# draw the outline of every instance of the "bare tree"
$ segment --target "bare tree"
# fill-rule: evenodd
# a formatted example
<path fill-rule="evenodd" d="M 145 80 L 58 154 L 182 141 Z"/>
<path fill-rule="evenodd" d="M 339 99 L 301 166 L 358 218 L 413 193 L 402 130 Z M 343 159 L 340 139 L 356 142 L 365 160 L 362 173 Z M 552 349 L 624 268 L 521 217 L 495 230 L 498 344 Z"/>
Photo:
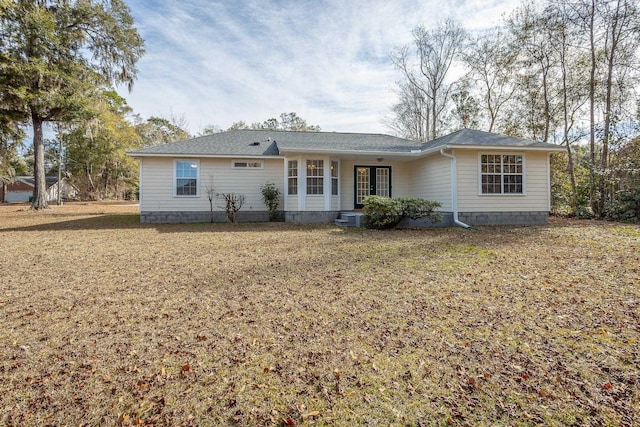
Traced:
<path fill-rule="evenodd" d="M 448 74 L 452 64 L 459 54 L 466 36 L 466 32 L 459 24 L 452 20 L 445 20 L 437 29 L 429 30 L 422 26 L 416 27 L 413 31 L 415 51 L 415 62 L 408 45 L 399 49 L 392 55 L 392 62 L 403 74 L 407 82 L 428 101 L 430 109 L 428 120 L 431 126 L 430 133 L 430 139 L 435 139 L 439 133 L 440 115 L 447 105 L 451 86 L 447 81 Z"/>
<path fill-rule="evenodd" d="M 594 214 L 599 217 L 604 216 L 607 199 L 611 197 L 605 178 L 609 165 L 609 152 L 612 139 L 616 108 L 621 111 L 623 103 L 628 102 L 629 92 L 616 95 L 616 89 L 626 86 L 631 73 L 637 73 L 639 67 L 637 46 L 640 41 L 640 12 L 637 2 L 626 0 L 581 0 L 576 8 L 577 20 L 580 30 L 588 35 L 590 60 L 589 99 L 590 134 L 589 138 L 590 154 L 590 191 L 591 207 Z M 598 120 L 596 116 L 599 104 L 601 106 L 602 116 L 602 138 L 600 148 L 596 143 L 598 128 Z"/>
<path fill-rule="evenodd" d="M 514 63 L 517 57 L 517 53 L 506 34 L 499 30 L 478 35 L 466 48 L 463 55 L 464 62 L 470 70 L 470 77 L 482 86 L 482 105 L 488 116 L 488 131 L 492 132 L 503 106 L 512 99 L 516 89 L 514 74 Z"/>
<path fill-rule="evenodd" d="M 573 49 L 574 45 L 581 44 L 584 38 L 576 29 L 573 23 L 576 19 L 575 10 L 565 3 L 560 2 L 549 6 L 545 12 L 550 18 L 550 35 L 553 41 L 552 45 L 556 51 L 561 81 L 559 92 L 562 109 L 562 121 L 561 140 L 567 151 L 567 162 L 568 172 L 571 188 L 571 212 L 574 216 L 579 214 L 578 192 L 575 171 L 574 151 L 572 146 L 582 135 L 573 132 L 577 117 L 583 113 L 582 107 L 587 103 L 587 81 L 586 68 L 583 66 L 587 61 L 582 51 Z"/>
<path fill-rule="evenodd" d="M 209 181 L 205 186 L 205 191 L 209 201 L 210 209 L 210 222 L 213 223 L 214 221 L 214 206 L 213 201 L 217 198 L 217 194 L 214 187 L 214 182 L 213 175 L 209 175 Z"/>
<path fill-rule="evenodd" d="M 409 83 L 399 83 L 399 89 L 397 93 L 399 97 L 399 101 L 392 107 L 392 115 L 384 119 L 384 124 L 394 132 L 399 135 L 405 138 L 418 141 L 425 142 L 429 140 L 430 126 L 430 104 L 421 91 Z"/>
<path fill-rule="evenodd" d="M 228 218 L 231 223 L 237 223 L 237 214 L 244 204 L 245 200 L 245 196 L 241 194 L 231 193 L 220 193 L 216 196 L 225 201 L 225 210 Z"/>

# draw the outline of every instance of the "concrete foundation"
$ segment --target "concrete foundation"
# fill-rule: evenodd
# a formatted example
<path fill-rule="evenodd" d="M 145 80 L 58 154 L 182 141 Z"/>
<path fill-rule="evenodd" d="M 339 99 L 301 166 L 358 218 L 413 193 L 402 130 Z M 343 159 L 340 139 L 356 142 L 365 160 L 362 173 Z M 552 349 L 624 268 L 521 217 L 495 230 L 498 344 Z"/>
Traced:
<path fill-rule="evenodd" d="M 194 223 L 211 222 L 211 213 L 207 211 L 143 211 L 140 215 L 141 223 Z M 258 222 L 269 221 L 268 211 L 238 211 L 237 222 Z M 226 212 L 214 211 L 214 222 L 228 222 Z"/>
<path fill-rule="evenodd" d="M 426 218 L 415 220 L 407 218 L 403 219 L 397 226 L 399 228 L 419 228 L 442 227 L 449 227 L 454 225 L 452 212 L 442 212 L 443 217 L 441 221 L 437 222 L 434 222 Z"/>
<path fill-rule="evenodd" d="M 543 225 L 548 223 L 549 214 L 545 211 L 532 211 L 528 212 L 459 212 L 458 217 L 460 221 L 472 226 L 515 225 Z M 143 211 L 140 215 L 142 223 L 183 223 L 210 222 L 211 216 L 210 212 L 204 211 Z M 340 211 L 289 211 L 281 213 L 286 222 L 303 224 L 318 223 L 330 223 L 340 216 Z M 427 219 L 412 220 L 408 219 L 403 220 L 397 227 L 402 228 L 445 227 L 454 225 L 452 212 L 443 212 L 443 220 L 435 223 Z M 269 221 L 268 211 L 239 211 L 238 216 L 238 222 L 265 222 Z M 214 216 L 214 222 L 229 222 L 225 212 L 215 211 Z"/>
<path fill-rule="evenodd" d="M 304 224 L 313 223 L 326 223 L 333 222 L 339 216 L 340 212 L 338 211 L 286 211 L 285 214 L 285 222 Z"/>
<path fill-rule="evenodd" d="M 545 211 L 526 211 L 524 212 L 459 212 L 458 215 L 459 220 L 469 225 L 478 226 L 503 225 L 543 225 L 548 223 L 549 212 Z"/>

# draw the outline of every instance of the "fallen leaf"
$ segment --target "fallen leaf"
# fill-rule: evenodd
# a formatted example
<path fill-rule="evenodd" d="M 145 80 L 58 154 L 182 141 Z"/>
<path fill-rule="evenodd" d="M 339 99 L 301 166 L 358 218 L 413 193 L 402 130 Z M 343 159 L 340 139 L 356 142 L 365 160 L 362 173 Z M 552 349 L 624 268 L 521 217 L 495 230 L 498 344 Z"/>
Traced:
<path fill-rule="evenodd" d="M 303 420 L 306 420 L 307 418 L 311 418 L 320 416 L 320 412 L 316 410 L 314 410 L 302 415 Z"/>
<path fill-rule="evenodd" d="M 282 422 L 287 426 L 295 427 L 296 424 L 295 423 L 291 418 L 282 418 Z"/>

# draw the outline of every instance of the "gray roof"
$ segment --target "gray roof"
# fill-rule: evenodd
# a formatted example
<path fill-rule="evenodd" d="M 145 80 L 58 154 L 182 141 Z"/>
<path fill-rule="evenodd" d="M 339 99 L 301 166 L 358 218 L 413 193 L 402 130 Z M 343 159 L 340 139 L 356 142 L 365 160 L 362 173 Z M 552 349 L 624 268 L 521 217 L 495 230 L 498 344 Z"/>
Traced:
<path fill-rule="evenodd" d="M 287 151 L 320 151 L 335 152 L 354 151 L 404 154 L 428 151 L 451 146 L 463 147 L 479 145 L 501 147 L 513 146 L 522 147 L 556 148 L 559 146 L 524 139 L 469 129 L 463 129 L 449 135 L 441 137 L 426 143 L 422 143 L 388 135 L 379 134 L 326 132 L 299 132 L 260 130 L 233 130 L 166 144 L 148 147 L 128 153 L 132 156 L 174 155 L 187 156 L 217 155 L 236 156 L 278 156 Z"/>
<path fill-rule="evenodd" d="M 425 144 L 422 149 L 425 150 L 448 146 L 476 146 L 480 145 L 484 146 L 507 147 L 528 147 L 551 148 L 558 148 L 558 145 L 552 144 L 521 138 L 465 128 L 445 136 L 440 137 Z"/>
<path fill-rule="evenodd" d="M 31 186 L 35 186 L 35 178 L 30 176 L 16 176 L 15 179 L 23 182 Z M 48 187 L 56 183 L 57 183 L 58 179 L 56 176 L 45 176 L 45 180 L 47 187 Z"/>

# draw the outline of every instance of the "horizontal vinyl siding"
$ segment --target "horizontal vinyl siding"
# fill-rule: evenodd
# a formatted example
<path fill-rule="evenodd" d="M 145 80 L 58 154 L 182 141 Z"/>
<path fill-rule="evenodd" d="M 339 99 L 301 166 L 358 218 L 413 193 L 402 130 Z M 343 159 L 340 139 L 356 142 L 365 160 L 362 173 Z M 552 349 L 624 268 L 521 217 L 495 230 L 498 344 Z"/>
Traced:
<path fill-rule="evenodd" d="M 298 209 L 298 196 L 294 195 L 291 195 L 287 196 L 287 202 L 286 206 L 284 210 L 289 211 L 297 211 Z"/>
<path fill-rule="evenodd" d="M 340 200 L 338 196 L 332 196 L 331 201 L 331 210 L 334 211 L 340 210 L 340 205 L 339 200 Z"/>
<path fill-rule="evenodd" d="M 284 186 L 283 177 L 283 161 L 278 159 L 264 159 L 264 169 L 232 169 L 231 159 L 200 159 L 199 197 L 174 197 L 174 158 L 160 158 L 144 157 L 141 163 L 142 172 L 141 191 L 141 211 L 209 211 L 209 202 L 206 189 L 212 182 L 214 190 L 218 193 L 237 193 L 245 196 L 245 202 L 241 210 L 265 211 L 266 209 L 261 199 L 261 187 L 267 182 L 274 182 L 282 194 Z M 223 201 L 217 198 L 214 202 L 214 209 L 219 210 L 223 209 Z"/>
<path fill-rule="evenodd" d="M 522 154 L 524 158 L 525 184 L 525 195 L 479 195 L 479 153 L 486 152 L 456 150 L 458 173 L 458 207 L 460 212 L 489 212 L 494 211 L 498 212 L 519 211 L 548 211 L 548 193 L 549 189 L 548 172 L 548 152 L 516 152 L 510 151 L 509 154 Z M 499 153 L 498 151 L 487 151 L 488 154 Z"/>
<path fill-rule="evenodd" d="M 447 211 L 451 211 L 451 159 L 438 154 L 416 161 L 412 162 L 408 165 L 412 173 L 412 197 L 417 197 L 440 202 L 442 206 L 440 210 Z"/>
<path fill-rule="evenodd" d="M 324 195 L 312 195 L 306 197 L 306 202 L 305 211 L 325 211 L 325 202 Z"/>

